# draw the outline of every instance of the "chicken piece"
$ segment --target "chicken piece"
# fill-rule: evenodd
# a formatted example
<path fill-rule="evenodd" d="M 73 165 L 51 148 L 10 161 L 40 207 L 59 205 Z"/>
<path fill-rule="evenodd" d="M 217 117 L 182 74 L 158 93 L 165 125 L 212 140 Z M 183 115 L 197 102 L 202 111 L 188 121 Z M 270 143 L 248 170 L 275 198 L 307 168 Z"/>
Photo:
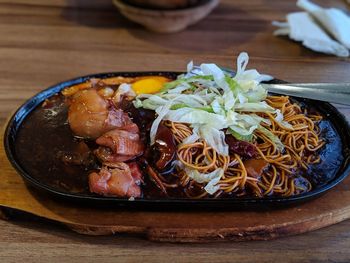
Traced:
<path fill-rule="evenodd" d="M 101 146 L 95 152 L 98 158 L 103 162 L 117 162 L 129 160 L 143 154 L 144 146 L 140 139 L 138 132 L 138 128 L 136 124 L 130 124 L 120 128 L 112 130 L 104 134 L 96 140 L 96 143 Z"/>
<path fill-rule="evenodd" d="M 140 185 L 142 181 L 142 175 L 140 169 L 136 163 L 132 163 L 128 164 L 120 162 L 121 163 L 113 163 L 111 167 L 103 166 L 99 173 L 94 172 L 89 175 L 89 187 L 91 192 L 99 194 L 106 196 L 127 197 L 141 197 L 141 190 Z"/>
<path fill-rule="evenodd" d="M 136 155 L 143 151 L 143 146 L 140 142 L 140 139 L 138 133 L 132 132 L 127 131 L 123 129 L 115 129 L 108 132 L 104 134 L 95 141 L 99 145 L 109 147 L 112 151 L 114 153 L 125 155 Z M 136 124 L 135 125 L 137 128 Z"/>
<path fill-rule="evenodd" d="M 136 157 L 137 156 L 131 155 L 124 155 L 114 154 L 110 148 L 101 146 L 99 148 L 94 151 L 95 156 L 103 163 L 109 162 L 107 163 L 113 163 L 124 162 L 132 159 Z"/>
<path fill-rule="evenodd" d="M 124 126 L 130 124 L 132 122 L 128 115 L 121 110 L 113 108 L 108 102 L 108 101 L 102 98 L 95 89 L 89 89 L 76 92 L 69 100 L 68 121 L 71 129 L 75 135 L 85 138 L 94 139 L 115 128 Z"/>
<path fill-rule="evenodd" d="M 130 118 L 127 113 L 126 113 L 121 109 L 116 109 L 112 107 L 109 110 L 106 122 L 106 132 L 112 130 L 116 128 L 126 130 L 134 128 L 135 125 L 138 133 L 138 129 L 136 124 L 134 124 Z"/>
<path fill-rule="evenodd" d="M 131 174 L 136 184 L 139 185 L 143 182 L 142 174 L 138 164 L 135 162 L 130 162 L 132 163 L 128 163 L 129 169 L 130 167 Z"/>

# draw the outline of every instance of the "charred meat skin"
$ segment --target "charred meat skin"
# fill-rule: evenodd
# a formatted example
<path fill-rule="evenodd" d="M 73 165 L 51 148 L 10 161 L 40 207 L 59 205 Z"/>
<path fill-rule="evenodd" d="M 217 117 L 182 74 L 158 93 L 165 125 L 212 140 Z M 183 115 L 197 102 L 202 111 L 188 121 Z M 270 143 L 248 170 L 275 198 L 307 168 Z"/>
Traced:
<path fill-rule="evenodd" d="M 106 196 L 125 197 L 129 198 L 132 197 L 136 198 L 141 197 L 141 190 L 140 185 L 142 181 L 142 175 L 140 169 L 136 163 L 132 163 L 128 164 L 120 162 L 121 163 L 113 163 L 111 168 L 106 165 L 98 172 L 93 172 L 89 174 L 89 187 L 91 192 L 102 195 Z"/>
<path fill-rule="evenodd" d="M 122 127 L 121 129 L 115 129 L 108 132 L 104 134 L 95 141 L 100 146 L 95 152 L 98 158 L 103 162 L 115 162 L 126 161 L 134 158 L 142 154 L 144 149 L 144 146 L 140 139 L 138 128 L 136 124 L 133 124 Z"/>
<path fill-rule="evenodd" d="M 123 162 L 134 159 L 137 156 L 129 155 L 122 155 L 114 154 L 110 148 L 101 146 L 93 152 L 95 155 L 101 163 L 106 163 L 106 162 L 110 163 L 114 163 Z"/>

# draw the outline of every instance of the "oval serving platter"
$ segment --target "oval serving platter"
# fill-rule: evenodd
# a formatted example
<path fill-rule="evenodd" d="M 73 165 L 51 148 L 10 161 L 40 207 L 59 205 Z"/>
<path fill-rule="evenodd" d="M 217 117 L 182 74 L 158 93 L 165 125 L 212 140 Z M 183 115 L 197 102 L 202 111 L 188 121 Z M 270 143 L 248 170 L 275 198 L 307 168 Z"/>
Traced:
<path fill-rule="evenodd" d="M 285 207 L 307 201 L 317 197 L 331 189 L 341 182 L 350 172 L 350 128 L 344 116 L 334 107 L 330 103 L 305 99 L 293 99 L 314 109 L 323 115 L 328 122 L 329 136 L 328 140 L 334 142 L 328 144 L 324 150 L 320 154 L 322 159 L 335 158 L 333 163 L 326 162 L 322 169 L 331 169 L 328 177 L 312 190 L 306 193 L 289 197 L 277 197 L 273 196 L 260 198 L 246 197 L 225 198 L 211 199 L 207 198 L 198 200 L 185 198 L 177 199 L 172 198 L 164 199 L 139 199 L 131 200 L 113 197 L 106 197 L 88 193 L 80 193 L 76 191 L 69 191 L 63 184 L 50 182 L 50 169 L 39 177 L 34 176 L 26 170 L 24 159 L 19 157 L 15 146 L 17 138 L 23 124 L 30 114 L 48 98 L 58 93 L 63 89 L 70 86 L 84 82 L 91 78 L 106 78 L 118 76 L 129 77 L 152 75 L 159 75 L 173 78 L 182 73 L 178 72 L 115 72 L 111 73 L 105 73 L 83 76 L 54 85 L 32 97 L 21 106 L 15 113 L 10 120 L 5 130 L 4 143 L 7 156 L 13 166 L 28 184 L 43 192 L 51 194 L 54 197 L 58 197 L 75 201 L 87 203 L 110 204 L 121 206 L 132 206 L 156 208 L 166 206 L 169 208 L 173 207 L 190 208 L 200 207 L 211 208 L 250 208 Z M 34 144 L 32 151 L 35 152 L 35 147 L 45 147 L 44 145 Z M 60 180 L 55 177 L 51 180 Z M 317 169 L 312 173 L 317 174 Z M 343 160 L 335 160 L 338 157 Z M 282 81 L 274 80 L 275 83 Z M 64 176 L 63 170 L 61 175 Z"/>

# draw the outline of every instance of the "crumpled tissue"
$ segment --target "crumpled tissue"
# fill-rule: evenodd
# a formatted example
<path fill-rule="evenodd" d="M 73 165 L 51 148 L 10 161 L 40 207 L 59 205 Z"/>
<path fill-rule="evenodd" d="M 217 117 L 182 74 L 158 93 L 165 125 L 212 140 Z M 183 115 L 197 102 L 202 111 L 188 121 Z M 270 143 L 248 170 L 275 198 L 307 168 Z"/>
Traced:
<path fill-rule="evenodd" d="M 335 55 L 341 57 L 349 57 L 350 41 L 350 17 L 340 10 L 335 8 L 331 8 L 325 9 L 307 0 L 298 0 L 296 5 L 307 12 L 297 12 L 288 14 L 286 17 L 287 22 L 282 23 L 274 21 L 272 24 L 280 28 L 274 32 L 274 35 L 288 35 L 292 40 L 299 41 L 306 47 L 315 51 Z"/>

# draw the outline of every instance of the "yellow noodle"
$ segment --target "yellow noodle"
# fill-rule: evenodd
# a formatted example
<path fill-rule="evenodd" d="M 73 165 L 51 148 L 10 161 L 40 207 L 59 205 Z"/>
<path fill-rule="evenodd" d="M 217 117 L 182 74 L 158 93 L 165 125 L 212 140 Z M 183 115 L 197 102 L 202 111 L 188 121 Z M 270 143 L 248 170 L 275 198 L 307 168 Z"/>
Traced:
<path fill-rule="evenodd" d="M 284 146 L 284 150 L 280 151 L 275 143 L 267 136 L 259 130 L 255 130 L 253 143 L 256 148 L 258 155 L 254 158 L 263 160 L 269 165 L 259 178 L 252 177 L 246 169 L 244 159 L 236 153 L 225 156 L 219 154 L 202 139 L 190 144 L 182 144 L 183 140 L 193 134 L 190 125 L 167 121 L 163 123 L 172 130 L 177 144 L 177 158 L 185 166 L 201 173 L 209 173 L 219 168 L 223 169 L 224 173 L 218 184 L 220 190 L 215 193 L 215 198 L 225 195 L 232 194 L 239 196 L 250 194 L 260 197 L 269 195 L 290 196 L 312 190 L 312 184 L 305 178 L 300 179 L 307 186 L 296 184 L 299 174 L 294 172 L 301 169 L 307 171 L 308 165 L 318 163 L 322 160 L 317 153 L 320 148 L 324 146 L 325 141 L 319 138 L 320 130 L 317 124 L 323 117 L 316 114 L 308 115 L 307 111 L 303 112 L 300 106 L 291 102 L 287 96 L 267 96 L 266 103 L 275 108 L 280 110 L 284 117 L 284 121 L 290 124 L 291 128 L 286 127 L 275 120 L 276 115 L 269 113 L 258 114 L 271 121 L 271 125 L 261 124 L 281 140 Z M 177 174 L 179 184 L 187 197 L 196 198 L 210 197 L 204 188 L 206 183 L 198 183 L 191 179 L 182 169 Z M 169 184 L 168 187 L 174 187 L 174 184 Z"/>

